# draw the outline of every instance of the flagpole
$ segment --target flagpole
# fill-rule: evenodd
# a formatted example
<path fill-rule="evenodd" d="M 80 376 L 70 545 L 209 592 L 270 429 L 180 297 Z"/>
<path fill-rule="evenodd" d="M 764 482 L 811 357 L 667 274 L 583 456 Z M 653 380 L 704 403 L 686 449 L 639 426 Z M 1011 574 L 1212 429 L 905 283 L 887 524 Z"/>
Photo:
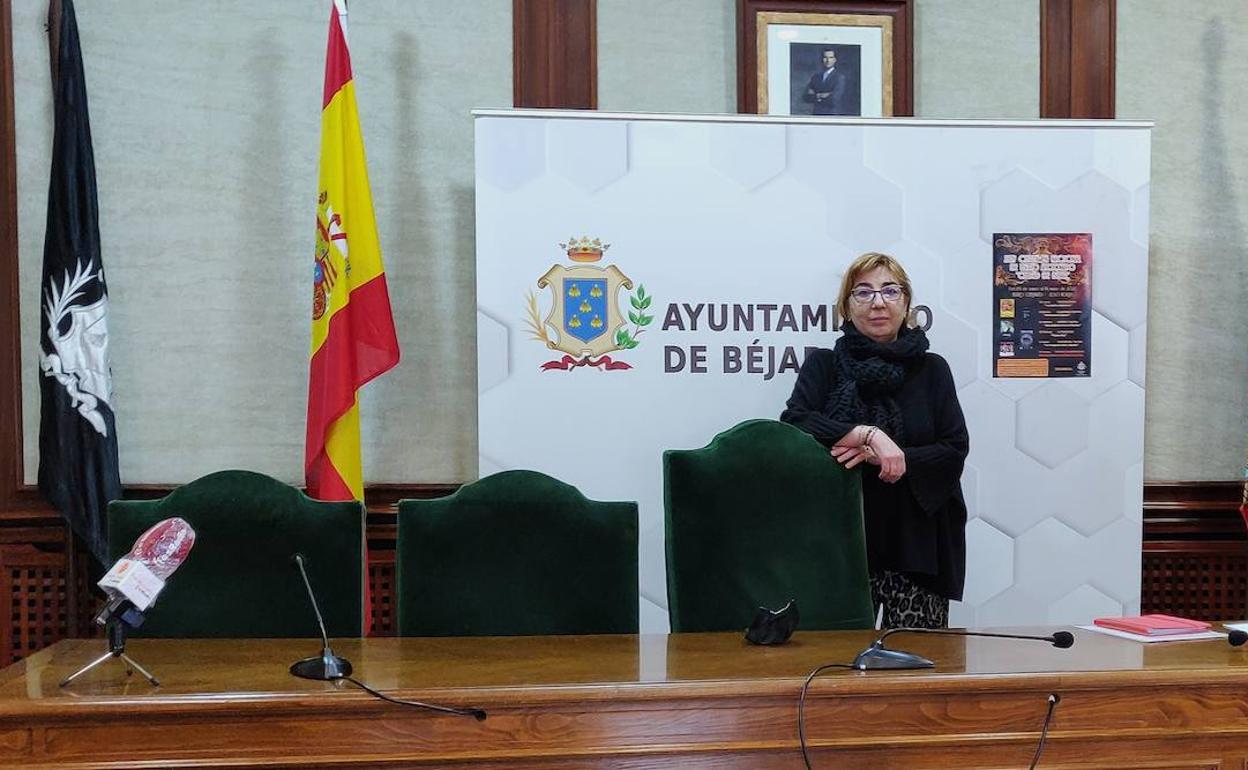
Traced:
<path fill-rule="evenodd" d="M 304 468 L 308 495 L 323 500 L 358 500 L 366 519 L 360 436 L 359 390 L 373 379 L 396 365 L 400 358 L 371 195 L 345 31 L 346 1 L 332 0 L 322 106 L 321 150 L 317 200 L 315 266 L 313 273 L 312 336 L 309 363 L 309 389 Z M 365 636 L 369 633 L 372 608 L 367 580 L 367 529 L 363 541 L 364 591 L 361 624 Z"/>
<path fill-rule="evenodd" d="M 347 21 L 348 17 L 347 0 L 333 0 L 334 6 L 338 14 L 340 25 L 344 39 L 349 43 Z"/>
<path fill-rule="evenodd" d="M 48 22 L 48 27 L 50 50 L 50 57 L 51 77 L 54 84 L 58 81 L 59 73 L 60 29 L 61 16 L 63 12 L 61 0 L 51 0 L 49 5 Z"/>

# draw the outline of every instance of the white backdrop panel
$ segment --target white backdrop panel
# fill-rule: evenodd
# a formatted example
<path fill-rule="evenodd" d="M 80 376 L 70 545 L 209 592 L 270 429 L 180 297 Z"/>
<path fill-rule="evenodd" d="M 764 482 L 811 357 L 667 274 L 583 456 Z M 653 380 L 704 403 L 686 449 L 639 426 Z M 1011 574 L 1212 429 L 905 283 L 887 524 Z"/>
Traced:
<path fill-rule="evenodd" d="M 586 114 L 531 112 L 479 112 L 476 119 L 477 273 L 480 475 L 511 468 L 535 468 L 576 485 L 592 498 L 638 500 L 641 514 L 642 630 L 666 629 L 661 451 L 702 446 L 717 432 L 750 417 L 777 417 L 795 379 L 791 366 L 781 367 L 785 347 L 831 346 L 836 338 L 830 310 L 842 271 L 859 252 L 880 249 L 903 260 L 915 285 L 915 303 L 930 308 L 932 349 L 950 360 L 970 430 L 971 451 L 963 483 L 969 507 L 966 600 L 953 606 L 952 624 L 1084 623 L 1094 616 L 1139 611 L 1148 210 L 1149 127 L 1148 123 L 927 121 Z M 998 380 L 991 377 L 991 237 L 994 232 L 1093 232 L 1093 376 L 1079 380 Z M 526 297 L 531 291 L 543 319 L 552 310 L 552 292 L 536 283 L 553 266 L 575 267 L 558 245 L 580 235 L 600 238 L 611 246 L 593 269 L 614 265 L 633 283 L 605 296 L 626 311 L 641 285 L 651 298 L 652 323 L 641 327 L 635 348 L 609 352 L 626 370 L 542 370 L 564 355 L 531 338 Z M 754 328 L 712 329 L 700 304 L 719 306 L 753 306 Z M 695 345 L 706 347 L 706 372 L 670 371 L 676 347 L 688 355 Z M 725 371 L 725 348 L 741 351 L 741 371 Z M 756 345 L 762 352 L 761 372 L 750 372 L 749 351 Z M 803 322 L 803 307 L 813 317 L 826 305 L 827 324 Z M 783 323 L 785 305 L 795 309 L 796 330 Z"/>

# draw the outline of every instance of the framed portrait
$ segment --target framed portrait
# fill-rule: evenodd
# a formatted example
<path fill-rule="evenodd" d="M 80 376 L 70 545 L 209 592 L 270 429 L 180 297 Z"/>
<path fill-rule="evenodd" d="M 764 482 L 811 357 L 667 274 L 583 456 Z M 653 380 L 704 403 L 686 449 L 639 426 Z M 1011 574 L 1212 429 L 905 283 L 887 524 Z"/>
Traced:
<path fill-rule="evenodd" d="M 878 117 L 913 115 L 913 0 L 788 0 L 738 0 L 738 111 L 757 114 Z"/>

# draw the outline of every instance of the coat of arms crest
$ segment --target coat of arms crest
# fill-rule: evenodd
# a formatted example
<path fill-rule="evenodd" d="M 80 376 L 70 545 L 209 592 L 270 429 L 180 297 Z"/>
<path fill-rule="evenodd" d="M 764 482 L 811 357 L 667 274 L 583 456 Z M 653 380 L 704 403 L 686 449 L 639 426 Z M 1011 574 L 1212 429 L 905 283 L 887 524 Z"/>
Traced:
<path fill-rule="evenodd" d="M 319 193 L 316 227 L 317 231 L 314 271 L 313 321 L 318 320 L 324 316 L 331 302 L 332 291 L 339 275 L 338 262 L 349 275 L 350 265 L 346 233 L 343 229 L 341 216 L 333 210 L 332 204 L 327 202 L 327 192 L 323 190 Z M 330 254 L 331 243 L 334 248 L 337 256 Z"/>
<path fill-rule="evenodd" d="M 550 288 L 553 294 L 551 306 L 544 320 L 539 313 L 537 299 L 531 290 L 528 295 L 528 325 L 534 339 L 543 342 L 547 348 L 565 353 L 561 359 L 544 363 L 542 370 L 568 370 L 588 366 L 609 370 L 630 369 L 631 364 L 613 359 L 607 353 L 635 348 L 639 344 L 637 338 L 653 319 L 647 312 L 652 299 L 640 284 L 629 298 L 632 308 L 625 318 L 619 311 L 618 296 L 620 289 L 633 290 L 634 283 L 615 264 L 602 268 L 591 264 L 600 261 L 610 245 L 596 238 L 581 237 L 559 244 L 576 266 L 554 265 L 536 281 L 539 289 Z"/>

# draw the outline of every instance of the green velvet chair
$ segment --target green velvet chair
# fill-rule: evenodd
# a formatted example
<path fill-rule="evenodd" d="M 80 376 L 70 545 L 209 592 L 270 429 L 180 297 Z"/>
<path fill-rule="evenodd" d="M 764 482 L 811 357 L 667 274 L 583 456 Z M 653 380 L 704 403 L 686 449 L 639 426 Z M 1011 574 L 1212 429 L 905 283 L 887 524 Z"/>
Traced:
<path fill-rule="evenodd" d="M 437 500 L 400 500 L 396 561 L 399 635 L 404 636 L 482 636 L 638 633 L 638 515 L 636 502 L 600 502 L 588 500 L 576 488 L 536 471 L 514 470 L 488 476 Z"/>
<path fill-rule="evenodd" d="M 715 436 L 707 447 L 693 450 L 668 450 L 663 455 L 665 503 L 667 581 L 670 621 L 673 632 L 744 630 L 759 606 L 776 609 L 795 598 L 800 612 L 800 630 L 871 628 L 874 620 L 867 572 L 859 471 L 845 471 L 814 438 L 792 426 L 771 420 L 749 420 Z"/>
<path fill-rule="evenodd" d="M 112 501 L 108 510 L 110 554 L 113 560 L 126 554 L 138 536 L 159 520 L 176 516 L 185 519 L 196 531 L 196 541 L 187 559 L 172 577 L 135 636 L 200 638 L 289 637 L 319 636 L 319 631 L 293 553 L 302 553 L 331 637 L 360 637 L 362 613 L 364 508 L 360 502 L 322 502 L 308 498 L 300 490 L 265 475 L 241 470 L 226 470 L 206 476 L 180 487 L 158 501 Z"/>

